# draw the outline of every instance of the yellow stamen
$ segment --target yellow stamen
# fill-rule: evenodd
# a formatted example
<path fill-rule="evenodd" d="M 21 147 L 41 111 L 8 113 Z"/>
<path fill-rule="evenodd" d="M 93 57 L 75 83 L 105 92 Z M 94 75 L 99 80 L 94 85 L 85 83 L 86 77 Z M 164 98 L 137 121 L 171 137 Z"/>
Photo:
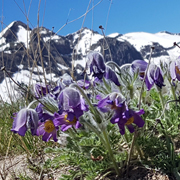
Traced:
<path fill-rule="evenodd" d="M 55 127 L 52 120 L 47 120 L 44 124 L 44 129 L 47 133 L 51 133 L 55 128 Z"/>
<path fill-rule="evenodd" d="M 73 121 L 71 121 L 67 120 L 67 115 L 68 117 L 67 113 L 64 117 L 64 119 L 67 123 L 71 125 L 75 125 L 77 121 L 77 119 L 74 115 Z"/>
<path fill-rule="evenodd" d="M 134 121 L 134 117 L 132 115 L 132 117 L 128 119 L 128 120 L 125 124 L 125 125 L 129 125 L 133 123 Z"/>
<path fill-rule="evenodd" d="M 180 75 L 180 70 L 178 66 L 175 66 L 176 73 Z"/>

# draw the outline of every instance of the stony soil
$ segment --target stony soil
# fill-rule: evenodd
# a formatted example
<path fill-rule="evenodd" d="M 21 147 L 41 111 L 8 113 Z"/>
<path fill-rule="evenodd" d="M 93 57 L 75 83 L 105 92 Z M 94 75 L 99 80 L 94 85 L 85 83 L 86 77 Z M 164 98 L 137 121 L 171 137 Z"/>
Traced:
<path fill-rule="evenodd" d="M 42 160 L 41 158 L 33 159 L 31 157 L 31 162 L 33 162 L 33 164 L 29 163 L 26 155 L 19 155 L 15 157 L 10 157 L 4 158 L 0 160 L 0 180 L 17 180 L 21 178 L 19 177 L 29 177 L 34 180 L 58 180 L 61 176 L 63 174 L 67 174 L 68 170 L 68 167 L 62 167 L 54 172 L 52 169 L 48 169 L 48 171 L 43 171 L 39 168 L 36 167 L 41 167 L 40 164 Z M 48 158 L 48 156 L 45 157 Z"/>
<path fill-rule="evenodd" d="M 67 174 L 70 167 L 62 167 L 55 171 L 50 169 L 49 168 L 47 172 L 40 170 L 42 169 L 35 168 L 37 164 L 37 167 L 41 167 L 40 164 L 43 161 L 41 157 L 35 159 L 31 158 L 31 162 L 33 162 L 33 165 L 29 162 L 28 163 L 27 156 L 25 155 L 19 155 L 19 156 L 3 158 L 0 161 L 0 179 L 5 180 L 16 180 L 20 179 L 20 175 L 22 177 L 29 177 L 34 180 L 58 180 L 61 176 L 63 174 Z M 170 177 L 152 169 L 147 169 L 143 167 L 131 167 L 129 172 L 129 176 L 128 177 L 120 178 L 116 178 L 115 175 L 109 175 L 108 177 L 102 178 L 102 176 L 97 176 L 96 180 L 148 180 L 176 180 L 172 177 Z M 45 159 L 46 158 L 51 158 L 46 155 Z M 34 170 L 31 169 L 34 165 Z"/>

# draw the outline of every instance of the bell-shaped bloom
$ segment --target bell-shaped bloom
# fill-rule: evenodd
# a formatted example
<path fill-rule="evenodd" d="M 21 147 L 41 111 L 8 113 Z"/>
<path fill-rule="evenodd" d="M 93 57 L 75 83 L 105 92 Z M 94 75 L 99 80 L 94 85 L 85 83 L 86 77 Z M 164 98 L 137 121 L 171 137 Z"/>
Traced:
<path fill-rule="evenodd" d="M 123 112 L 126 110 L 126 106 L 125 99 L 120 93 L 112 92 L 114 93 L 111 93 L 106 97 L 103 99 L 99 96 L 96 98 L 100 99 L 100 100 L 97 105 L 98 108 L 103 112 L 114 111 L 113 117 L 112 117 L 110 121 L 111 121 L 112 124 L 117 123 L 122 117 Z"/>
<path fill-rule="evenodd" d="M 50 86 L 48 85 L 46 85 L 42 83 L 36 83 L 34 87 L 34 91 L 36 98 L 40 98 L 44 96 L 50 92 Z"/>
<path fill-rule="evenodd" d="M 148 65 L 148 63 L 143 60 L 134 60 L 131 64 L 131 68 L 133 72 L 134 72 L 138 71 L 139 73 L 140 80 L 141 79 L 143 79 L 145 74 L 146 69 Z"/>
<path fill-rule="evenodd" d="M 180 57 L 178 57 L 176 61 L 172 61 L 170 65 L 170 74 L 172 79 L 175 80 L 177 78 L 178 81 L 180 81 Z"/>
<path fill-rule="evenodd" d="M 49 115 L 46 117 L 47 119 L 43 121 L 45 122 L 39 122 L 39 125 L 37 129 L 36 134 L 38 136 L 42 136 L 42 140 L 47 142 L 48 141 L 49 141 L 52 137 L 55 142 L 57 142 L 58 141 L 57 136 L 57 132 L 59 128 L 57 124 L 58 123 L 55 123 L 54 117 Z"/>
<path fill-rule="evenodd" d="M 52 117 L 52 115 L 46 111 L 44 112 L 43 106 L 40 102 L 35 109 L 36 113 L 37 112 L 39 119 L 40 122 L 44 122 L 48 119 L 51 119 Z"/>
<path fill-rule="evenodd" d="M 116 74 L 115 71 L 114 71 L 110 68 L 112 67 L 106 66 L 106 71 L 104 75 L 105 78 L 112 81 L 113 82 L 118 86 L 120 86 L 120 84 Z"/>
<path fill-rule="evenodd" d="M 124 112 L 123 112 L 122 116 L 116 123 L 118 124 L 120 131 L 120 132 L 123 136 L 125 133 L 125 126 L 127 126 L 127 127 L 131 134 L 132 133 L 134 132 L 134 128 L 133 124 L 137 125 L 139 127 L 143 127 L 145 123 L 143 119 L 142 119 L 140 115 L 144 114 L 144 110 L 142 108 L 141 110 L 136 112 L 130 109 L 128 109 Z"/>
<path fill-rule="evenodd" d="M 53 89 L 52 89 L 51 93 L 53 93 L 51 94 L 55 96 L 54 97 L 56 100 L 62 90 L 66 87 L 67 87 L 71 84 L 73 83 L 73 79 L 72 78 L 69 74 L 66 73 L 64 74 L 60 77 L 59 78 L 57 82 L 57 86 Z"/>
<path fill-rule="evenodd" d="M 57 82 L 57 86 L 61 87 L 61 89 L 65 89 L 64 88 L 69 86 L 69 85 L 73 83 L 73 79 L 72 78 L 69 74 L 66 73 L 62 75 Z"/>
<path fill-rule="evenodd" d="M 105 72 L 106 68 L 103 56 L 98 52 L 93 51 L 91 52 L 87 55 L 86 66 L 87 74 L 89 75 L 91 74 L 95 77 L 99 77 L 97 78 L 102 79 L 103 76 Z"/>
<path fill-rule="evenodd" d="M 34 134 L 35 136 L 38 125 L 39 118 L 37 112 L 33 109 L 24 108 L 22 109 L 17 113 L 14 114 L 16 115 L 12 118 L 14 119 L 13 124 L 11 131 L 15 133 L 17 133 L 22 136 L 24 136 L 27 130 L 30 129 L 33 136 Z"/>
<path fill-rule="evenodd" d="M 63 90 L 62 91 L 58 97 L 59 112 L 57 113 L 61 114 L 62 112 L 66 112 L 68 115 L 68 119 L 71 121 L 73 121 L 75 117 L 76 118 L 78 119 L 82 114 L 83 116 L 83 112 L 88 110 L 88 106 L 85 103 L 84 99 L 83 99 L 78 91 L 72 88 L 68 87 Z"/>
<path fill-rule="evenodd" d="M 78 86 L 79 86 L 84 89 L 88 89 L 91 85 L 91 82 L 87 80 L 82 79 L 77 81 Z"/>
<path fill-rule="evenodd" d="M 97 105 L 98 108 L 100 109 L 104 109 L 105 112 L 109 111 L 111 109 L 117 109 L 118 107 L 122 107 L 125 101 L 125 97 L 120 93 L 118 92 L 115 92 L 111 93 L 104 98 L 100 98 L 102 97 L 99 95 L 97 95 L 96 99 L 100 100 L 99 101 Z"/>
<path fill-rule="evenodd" d="M 162 88 L 162 86 L 166 86 L 164 84 L 163 74 L 162 76 L 162 70 L 158 66 L 154 64 L 150 64 L 149 67 L 145 81 L 146 85 L 148 90 L 150 90 L 154 84 L 154 83 L 160 88 Z"/>
<path fill-rule="evenodd" d="M 69 117 L 69 114 L 65 112 L 64 112 L 60 115 L 57 113 L 54 114 L 54 119 L 55 117 L 54 121 L 56 126 L 61 126 L 61 131 L 65 131 L 69 129 L 70 128 L 74 127 L 73 126 L 77 129 L 81 127 L 81 124 L 79 122 L 78 118 L 77 118 L 74 116 L 72 121 L 71 114 Z"/>

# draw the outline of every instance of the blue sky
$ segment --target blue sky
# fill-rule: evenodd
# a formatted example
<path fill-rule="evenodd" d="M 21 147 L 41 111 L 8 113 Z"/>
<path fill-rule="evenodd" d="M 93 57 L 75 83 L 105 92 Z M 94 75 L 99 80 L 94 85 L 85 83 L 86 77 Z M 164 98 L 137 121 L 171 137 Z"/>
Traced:
<path fill-rule="evenodd" d="M 106 28 L 106 35 L 116 32 L 123 34 L 131 32 L 138 32 L 142 31 L 146 32 L 155 33 L 161 31 L 168 31 L 174 33 L 180 33 L 180 0 L 101 0 L 91 0 L 91 2 L 88 0 L 41 0 L 39 15 L 40 17 L 40 26 L 44 26 L 49 29 L 52 29 L 53 26 L 56 33 L 65 23 L 76 19 L 85 13 L 89 4 L 89 8 L 92 8 L 92 6 L 100 2 L 97 6 L 87 14 L 85 21 L 84 17 L 66 25 L 58 34 L 62 35 L 66 35 L 75 32 L 81 28 L 84 21 L 83 27 L 87 27 L 96 31 L 101 32 L 98 27 L 101 25 Z M 22 0 L 1 0 L 0 7 L 0 16 L 1 20 L 3 19 L 3 28 L 1 24 L 1 29 L 6 27 L 10 23 L 13 21 L 20 20 L 27 24 L 27 20 L 24 14 L 27 14 L 29 8 L 30 8 L 29 15 L 30 27 L 37 27 L 37 15 L 39 3 L 39 0 L 24 0 L 24 4 Z"/>

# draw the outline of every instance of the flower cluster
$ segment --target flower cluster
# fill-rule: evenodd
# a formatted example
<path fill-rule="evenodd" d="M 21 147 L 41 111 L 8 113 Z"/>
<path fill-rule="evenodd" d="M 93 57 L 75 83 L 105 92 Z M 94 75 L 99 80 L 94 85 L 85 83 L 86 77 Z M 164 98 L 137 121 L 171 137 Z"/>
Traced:
<path fill-rule="evenodd" d="M 127 127 L 132 134 L 134 132 L 134 128 L 133 124 L 135 124 L 139 127 L 143 127 L 144 126 L 144 122 L 140 115 L 144 113 L 144 110 L 142 108 L 141 110 L 136 112 L 131 109 L 129 109 L 127 105 L 124 97 L 119 93 L 113 92 L 103 99 L 100 100 L 98 104 L 99 109 L 104 112 L 111 110 L 115 111 L 114 112 L 113 116 L 110 121 L 113 124 L 117 123 L 120 130 L 120 132 L 123 136 L 125 133 L 125 126 L 127 126 Z"/>
<path fill-rule="evenodd" d="M 12 131 L 19 134 L 19 135 L 24 136 L 27 130 L 31 128 L 32 135 L 36 135 L 38 136 L 42 135 L 42 141 L 48 141 L 52 137 L 54 141 L 57 141 L 57 132 L 60 126 L 62 131 L 66 131 L 68 129 L 73 127 L 78 128 L 82 126 L 79 122 L 79 117 L 83 115 L 83 112 L 88 110 L 88 106 L 86 105 L 84 100 L 80 94 L 77 90 L 69 87 L 65 87 L 62 91 L 60 91 L 59 95 L 54 96 L 53 92 L 45 91 L 44 86 L 40 87 L 40 84 L 36 84 L 34 89 L 37 90 L 39 95 L 44 93 L 43 98 L 39 99 L 40 102 L 34 110 L 28 107 L 22 109 L 13 117 L 14 121 Z M 51 101 L 53 108 L 48 108 L 48 101 Z M 50 109 L 52 111 L 47 111 Z M 37 94 L 37 92 L 34 93 Z"/>
<path fill-rule="evenodd" d="M 58 141 L 59 131 L 65 132 L 71 136 L 76 143 L 76 147 L 80 146 L 79 150 L 83 149 L 81 143 L 92 135 L 97 137 L 98 145 L 95 145 L 93 140 L 93 145 L 89 153 L 96 152 L 96 148 L 99 146 L 101 152 L 102 146 L 109 154 L 109 158 L 107 162 L 112 161 L 116 174 L 120 176 L 119 165 L 115 161 L 119 158 L 114 157 L 114 152 L 122 141 L 118 139 L 118 143 L 114 145 L 117 141 L 116 137 L 122 136 L 128 145 L 128 154 L 127 163 L 129 165 L 131 159 L 131 155 L 139 153 L 139 157 L 142 159 L 145 153 L 138 147 L 144 143 L 143 138 L 147 140 L 150 135 L 147 132 L 148 126 L 152 129 L 158 128 L 158 126 L 153 127 L 155 119 L 158 124 L 160 121 L 163 135 L 163 144 L 166 139 L 166 145 L 163 145 L 172 158 L 173 163 L 167 163 L 171 170 L 177 169 L 170 167 L 175 165 L 175 159 L 173 144 L 169 135 L 169 131 L 166 135 L 166 129 L 172 129 L 174 125 L 169 128 L 169 124 L 172 125 L 168 116 L 165 112 L 166 106 L 169 102 L 180 102 L 177 97 L 178 91 L 178 81 L 180 81 L 180 57 L 166 65 L 156 64 L 150 60 L 147 62 L 143 60 L 134 60 L 131 64 L 127 64 L 120 67 L 115 62 L 111 61 L 106 63 L 102 54 L 98 52 L 92 51 L 87 56 L 85 70 L 82 72 L 87 74 L 80 80 L 74 81 L 70 75 L 66 74 L 60 77 L 55 86 L 41 83 L 34 84 L 34 100 L 27 107 L 23 108 L 18 112 L 14 113 L 14 119 L 11 131 L 17 133 L 21 136 L 24 136 L 28 130 L 33 136 L 42 136 L 42 140 L 48 142 L 51 138 L 56 142 Z M 101 160 L 106 158 L 98 154 L 97 158 L 92 153 L 90 158 Z M 171 97 L 164 96 L 164 92 L 171 96 L 170 91 L 171 91 L 173 97 L 173 101 L 165 101 Z M 161 102 L 161 106 L 157 106 L 157 102 Z M 89 135 L 84 138 L 84 134 Z M 162 117 L 165 121 L 161 122 Z M 171 86 L 170 90 L 166 88 Z M 146 128 L 143 127 L 146 122 Z M 131 147 L 129 145 L 132 141 Z"/>
<path fill-rule="evenodd" d="M 110 112 L 113 113 L 110 123 L 117 124 L 122 135 L 125 133 L 125 127 L 127 127 L 132 134 L 134 131 L 134 126 L 143 127 L 145 123 L 140 115 L 144 114 L 144 110 L 134 111 L 128 104 L 127 97 L 123 96 L 120 90 L 120 79 L 117 75 L 116 71 L 106 64 L 102 55 L 98 52 L 91 51 L 87 56 L 86 71 L 89 76 L 89 80 L 79 80 L 76 82 L 72 80 L 71 76 L 65 74 L 56 82 L 57 86 L 53 87 L 40 83 L 35 84 L 34 89 L 34 95 L 37 105 L 35 109 L 31 109 L 33 102 L 26 108 L 21 109 L 19 112 L 15 113 L 12 131 L 22 136 L 24 136 L 27 130 L 31 130 L 32 135 L 42 136 L 42 141 L 49 141 L 52 137 L 54 141 L 58 141 L 58 131 L 65 131 L 71 128 L 79 129 L 83 124 L 79 120 L 86 112 L 90 110 L 96 120 L 97 113 L 101 114 Z M 90 91 L 91 87 L 98 93 L 96 85 L 97 81 L 105 82 L 107 86 L 111 84 L 117 87 L 115 91 L 108 94 L 96 94 L 97 96 L 96 103 L 93 102 L 94 95 L 86 96 L 86 90 Z M 147 76 L 146 82 L 150 84 L 149 89 L 155 82 L 160 88 L 163 84 L 161 70 L 157 67 L 152 70 Z M 138 69 L 140 77 L 143 78 L 148 64 L 138 59 L 137 61 L 133 62 L 131 66 L 134 72 Z M 103 122 L 103 120 L 99 121 L 97 119 L 97 123 Z M 95 78 L 91 80 L 91 75 Z M 76 83 L 76 87 L 71 85 Z"/>

